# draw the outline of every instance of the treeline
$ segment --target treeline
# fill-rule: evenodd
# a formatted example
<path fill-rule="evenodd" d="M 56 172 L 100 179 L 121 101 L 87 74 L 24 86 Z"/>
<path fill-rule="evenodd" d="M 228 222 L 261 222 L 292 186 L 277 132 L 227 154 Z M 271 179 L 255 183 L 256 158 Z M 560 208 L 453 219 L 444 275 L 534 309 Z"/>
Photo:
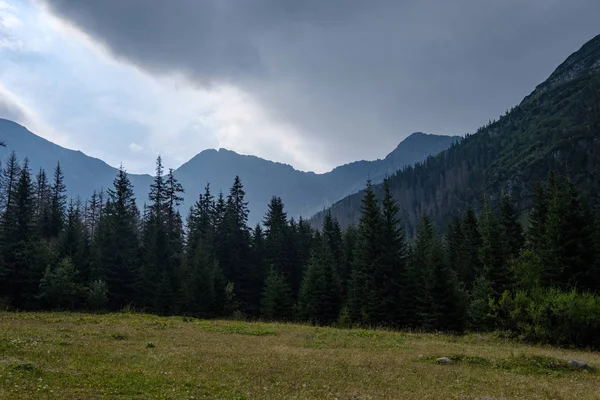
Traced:
<path fill-rule="evenodd" d="M 536 188 L 533 208 L 522 225 L 509 196 L 493 201 L 486 199 L 479 215 L 471 208 L 451 219 L 442 237 L 426 214 L 421 219 L 414 238 L 409 243 L 398 216 L 401 207 L 393 200 L 388 180 L 383 184 L 383 196 L 377 198 L 369 182 L 366 187 L 359 225 L 342 230 L 331 214 L 326 214 L 320 230 L 313 230 L 308 221 L 289 219 L 281 199 L 273 196 L 262 224 L 248 227 L 248 208 L 242 183 L 237 176 L 228 194 L 213 194 L 208 185 L 184 218 L 178 209 L 185 192 L 171 170 L 165 171 L 158 157 L 155 178 L 142 213 L 138 209 L 127 173 L 121 168 L 107 192 L 99 191 L 85 201 L 68 199 L 59 164 L 50 179 L 42 169 L 33 177 L 26 160 L 20 164 L 13 153 L 3 164 L 0 183 L 0 306 L 20 310 L 60 309 L 106 310 L 117 311 L 126 307 L 159 314 L 182 314 L 203 317 L 235 316 L 239 318 L 310 322 L 323 325 L 370 326 L 449 332 L 504 330 L 529 340 L 564 345 L 600 347 L 600 300 L 595 294 L 600 286 L 600 212 L 593 210 L 570 181 L 553 175 Z"/>

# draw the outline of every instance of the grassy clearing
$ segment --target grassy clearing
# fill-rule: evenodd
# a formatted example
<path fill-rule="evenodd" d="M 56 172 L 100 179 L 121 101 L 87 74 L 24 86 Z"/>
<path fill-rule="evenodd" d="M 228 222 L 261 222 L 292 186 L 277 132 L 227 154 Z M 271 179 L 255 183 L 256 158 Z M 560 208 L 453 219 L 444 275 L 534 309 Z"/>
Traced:
<path fill-rule="evenodd" d="M 209 321 L 178 317 L 166 318 L 137 314 L 92 315 L 69 313 L 0 313 L 0 399 L 345 399 L 589 399 L 600 398 L 600 373 L 594 367 L 600 365 L 600 354 L 596 353 L 530 346 L 495 338 L 490 335 L 470 335 L 459 337 L 377 331 L 335 329 L 286 324 L 249 323 L 230 321 Z M 566 364 L 571 359 L 582 359 L 593 367 L 588 371 L 575 371 Z M 435 358 L 445 356 L 453 360 L 452 365 L 437 365 Z"/>

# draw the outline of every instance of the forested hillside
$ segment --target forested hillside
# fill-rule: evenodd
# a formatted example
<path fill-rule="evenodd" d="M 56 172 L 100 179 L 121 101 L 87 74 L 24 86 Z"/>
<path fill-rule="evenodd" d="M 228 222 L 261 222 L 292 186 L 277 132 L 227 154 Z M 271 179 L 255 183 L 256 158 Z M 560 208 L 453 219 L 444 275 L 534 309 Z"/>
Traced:
<path fill-rule="evenodd" d="M 0 192 L 0 307 L 10 309 L 120 310 L 126 307 L 164 315 L 181 314 L 203 317 L 234 316 L 238 318 L 312 322 L 320 325 L 379 326 L 455 332 L 504 329 L 534 341 L 600 348 L 596 330 L 600 329 L 600 299 L 595 294 L 600 287 L 600 209 L 591 209 L 571 180 L 553 175 L 536 189 L 534 212 L 530 214 L 527 231 L 520 225 L 510 197 L 504 196 L 496 214 L 487 200 L 479 216 L 472 208 L 453 220 L 446 236 L 439 235 L 427 215 L 422 216 L 413 242 L 408 241 L 398 219 L 399 206 L 392 197 L 390 181 L 384 181 L 382 197 L 378 198 L 369 185 L 363 198 L 359 225 L 342 230 L 337 220 L 327 213 L 319 230 L 313 230 L 308 222 L 287 217 L 282 198 L 272 197 L 262 224 L 248 225 L 248 205 L 241 180 L 236 176 L 228 194 L 215 196 L 208 185 L 187 214 L 185 226 L 178 208 L 185 190 L 171 171 L 165 172 L 160 157 L 143 212 L 138 211 L 132 185 L 125 170 L 120 170 L 107 192 L 97 192 L 84 202 L 69 199 L 60 167 L 49 178 L 42 169 L 34 178 L 26 160 L 19 162 L 13 153 L 2 169 Z"/>
<path fill-rule="evenodd" d="M 418 219 L 424 213 L 429 214 L 438 227 L 443 228 L 450 216 L 471 206 L 481 209 L 483 192 L 494 202 L 504 193 L 509 194 L 516 203 L 519 212 L 527 210 L 531 204 L 533 182 L 539 181 L 551 170 L 567 173 L 575 184 L 588 195 L 598 190 L 600 178 L 600 36 L 597 36 L 562 63 L 550 77 L 520 103 L 497 120 L 491 122 L 449 149 L 418 164 L 404 169 L 390 178 L 391 192 L 400 205 L 402 218 L 410 235 L 414 235 Z M 362 193 L 338 201 L 330 210 L 344 227 L 358 221 Z M 325 214 L 321 213 L 313 218 L 314 226 L 320 226 Z M 375 193 L 382 194 L 383 186 L 374 186 Z"/>

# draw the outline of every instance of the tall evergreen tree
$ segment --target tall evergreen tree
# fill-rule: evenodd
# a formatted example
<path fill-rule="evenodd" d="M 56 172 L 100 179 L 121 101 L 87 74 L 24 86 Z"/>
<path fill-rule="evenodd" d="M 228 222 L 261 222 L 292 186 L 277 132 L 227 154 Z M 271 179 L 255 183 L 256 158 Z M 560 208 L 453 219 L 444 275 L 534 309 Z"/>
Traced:
<path fill-rule="evenodd" d="M 121 167 L 113 183 L 113 188 L 108 190 L 108 200 L 99 222 L 99 226 L 95 236 L 96 257 L 95 264 L 95 272 L 98 277 L 105 281 L 108 287 L 109 309 L 117 310 L 136 300 L 136 282 L 138 278 L 138 262 L 139 234 L 138 230 L 139 214 L 136 204 L 132 186 L 126 171 Z"/>
<path fill-rule="evenodd" d="M 245 198 L 245 192 L 239 176 L 236 176 L 226 200 L 223 209 L 222 196 L 218 198 L 216 206 L 216 215 L 220 220 L 217 239 L 218 244 L 217 253 L 220 265 L 227 281 L 233 282 L 234 292 L 240 308 L 243 313 L 252 314 L 251 305 L 252 301 L 247 297 L 248 291 L 244 286 L 241 277 L 253 274 L 252 256 L 250 249 L 250 231 L 247 225 L 248 217 L 248 204 Z"/>
<path fill-rule="evenodd" d="M 500 217 L 499 221 L 501 228 L 503 250 L 504 256 L 506 260 L 514 260 L 519 256 L 520 252 L 524 245 L 524 239 L 522 225 L 518 222 L 518 218 L 514 207 L 508 195 L 504 195 L 502 198 L 500 208 Z"/>
<path fill-rule="evenodd" d="M 422 326 L 433 301 L 431 297 L 432 293 L 429 289 L 432 281 L 433 267 L 433 256 L 439 254 L 438 245 L 434 228 L 430 218 L 424 213 L 417 227 L 416 236 L 410 250 L 408 269 L 405 290 L 406 324 L 413 328 Z"/>
<path fill-rule="evenodd" d="M 462 221 L 462 244 L 460 252 L 461 256 L 461 261 L 457 271 L 459 278 L 464 284 L 467 290 L 471 290 L 477 278 L 482 272 L 483 265 L 480 261 L 480 250 L 482 243 L 482 238 L 480 233 L 479 224 L 475 212 L 472 208 L 468 208 L 465 212 Z"/>
<path fill-rule="evenodd" d="M 505 290 L 511 290 L 513 281 L 512 274 L 503 251 L 501 226 L 497 219 L 490 209 L 487 197 L 484 201 L 484 205 L 480 219 L 480 227 L 482 240 L 482 244 L 480 250 L 480 259 L 484 269 L 483 272 L 485 277 L 491 284 L 494 297 L 499 298 Z"/>
<path fill-rule="evenodd" d="M 303 320 L 310 321 L 315 324 L 322 325 L 330 324 L 335 321 L 339 314 L 341 303 L 339 286 L 336 275 L 333 268 L 334 260 L 330 251 L 326 248 L 327 244 L 323 243 L 322 247 L 315 250 L 307 266 L 299 293 L 298 306 L 298 317 Z"/>
<path fill-rule="evenodd" d="M 5 214 L 10 210 L 14 200 L 15 189 L 20 175 L 20 166 L 15 152 L 13 151 L 5 162 L 2 171 L 2 175 L 0 181 L 0 187 L 1 191 L 0 204 L 4 223 L 7 223 Z"/>
<path fill-rule="evenodd" d="M 51 187 L 51 194 L 49 223 L 47 236 L 51 238 L 57 238 L 64 227 L 66 212 L 67 200 L 66 191 L 66 187 L 64 183 L 64 176 L 60 164 L 58 162 L 54 172 L 53 181 Z"/>
<path fill-rule="evenodd" d="M 0 271 L 1 292 L 7 294 L 15 308 L 20 308 L 32 305 L 43 270 L 38 254 L 38 248 L 35 241 L 35 205 L 34 188 L 27 158 L 25 159 L 19 173 L 17 181 L 4 187 L 12 187 L 12 193 L 6 194 L 8 208 L 5 210 L 2 233 L 2 267 Z M 8 168 L 15 168 L 9 163 Z"/>
<path fill-rule="evenodd" d="M 406 280 L 408 272 L 407 263 L 407 247 L 404 230 L 398 217 L 399 207 L 393 198 L 388 179 L 383 183 L 384 195 L 382 202 L 382 213 L 383 221 L 381 242 L 382 248 L 382 254 L 378 269 L 375 273 L 375 279 L 380 285 L 371 296 L 377 301 L 376 313 L 379 324 L 389 324 L 395 326 L 405 326 L 407 322 L 405 304 L 405 296 Z"/>
<path fill-rule="evenodd" d="M 273 269 L 271 269 L 265 282 L 265 287 L 261 303 L 261 316 L 268 320 L 279 320 L 283 321 L 292 319 L 293 313 L 293 299 L 290 287 L 285 278 Z"/>
<path fill-rule="evenodd" d="M 357 322 L 366 323 L 374 323 L 373 300 L 367 297 L 372 295 L 378 288 L 373 272 L 379 269 L 382 253 L 381 248 L 383 228 L 383 219 L 370 181 L 368 181 L 362 202 L 360 222 L 358 228 L 355 253 L 349 287 L 349 312 L 352 319 Z"/>
<path fill-rule="evenodd" d="M 553 180 L 552 174 L 549 186 L 549 200 L 541 258 L 545 276 L 543 280 L 548 285 L 561 287 L 566 289 L 577 288 L 595 290 L 596 282 L 593 282 L 594 277 L 589 275 L 590 266 L 594 264 L 593 231 L 593 218 L 588 206 L 582 199 L 578 191 L 569 179 L 565 178 L 561 181 Z"/>

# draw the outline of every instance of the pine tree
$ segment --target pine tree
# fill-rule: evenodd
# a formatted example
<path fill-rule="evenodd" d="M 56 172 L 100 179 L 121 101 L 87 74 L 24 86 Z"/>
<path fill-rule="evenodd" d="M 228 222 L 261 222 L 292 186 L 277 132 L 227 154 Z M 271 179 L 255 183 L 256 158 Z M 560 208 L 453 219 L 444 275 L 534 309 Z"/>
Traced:
<path fill-rule="evenodd" d="M 7 294 L 15 308 L 22 308 L 32 305 L 37 289 L 37 285 L 43 271 L 41 264 L 44 260 L 40 258 L 40 247 L 36 245 L 34 214 L 35 216 L 35 209 L 34 185 L 33 185 L 27 159 L 25 159 L 19 173 L 17 181 L 4 187 L 12 187 L 12 193 L 6 193 L 6 199 L 11 199 L 5 203 L 9 206 L 5 211 L 2 230 L 2 263 L 3 267 L 0 272 L 1 292 Z M 9 163 L 8 168 L 15 168 Z"/>
<path fill-rule="evenodd" d="M 2 174 L 0 182 L 1 193 L 2 195 L 0 199 L 0 205 L 3 217 L 4 224 L 8 224 L 6 214 L 10 209 L 14 201 L 15 188 L 20 174 L 20 166 L 15 152 L 12 151 L 2 170 Z"/>
<path fill-rule="evenodd" d="M 421 219 L 417 227 L 416 236 L 410 250 L 408 269 L 404 290 L 405 294 L 406 320 L 407 325 L 414 328 L 422 326 L 426 321 L 427 314 L 433 302 L 432 296 L 429 286 L 433 280 L 433 258 L 434 254 L 439 254 L 437 239 L 432 223 L 428 215 L 424 214 Z"/>
<path fill-rule="evenodd" d="M 261 303 L 261 317 L 268 320 L 275 320 L 282 321 L 291 320 L 293 316 L 293 298 L 289 285 L 283 277 L 273 269 L 271 269 L 265 282 L 265 287 Z"/>
<path fill-rule="evenodd" d="M 427 284 L 428 296 L 429 303 L 424 314 L 425 327 L 429 329 L 441 331 L 448 331 L 460 333 L 464 330 L 466 322 L 466 305 L 464 297 L 453 272 L 447 264 L 441 243 L 436 239 L 431 250 L 431 269 L 430 280 Z"/>
<path fill-rule="evenodd" d="M 382 256 L 379 268 L 375 273 L 375 280 L 380 283 L 379 287 L 372 295 L 376 302 L 376 316 L 378 324 L 388 324 L 394 326 L 405 326 L 407 322 L 405 306 L 405 295 L 404 290 L 408 271 L 407 264 L 407 246 L 404 232 L 398 217 L 399 207 L 392 196 L 388 178 L 383 183 L 384 197 L 382 203 L 383 228 L 382 235 Z"/>
<path fill-rule="evenodd" d="M 503 250 L 504 256 L 506 260 L 515 260 L 519 255 L 524 245 L 523 229 L 518 221 L 517 215 L 515 210 L 508 195 L 504 195 L 501 200 L 500 213 L 500 221 Z"/>
<path fill-rule="evenodd" d="M 343 241 L 341 228 L 337 219 L 333 218 L 330 212 L 327 212 L 323 221 L 322 230 L 322 236 L 324 251 L 326 251 L 335 275 L 335 277 L 340 286 L 340 290 L 345 291 L 346 289 L 349 271 L 344 268 L 343 259 Z"/>
<path fill-rule="evenodd" d="M 36 177 L 35 188 L 36 206 L 35 217 L 38 234 L 46 238 L 50 228 L 51 187 L 47 179 L 46 173 L 41 167 Z"/>
<path fill-rule="evenodd" d="M 381 261 L 381 249 L 383 226 L 383 219 L 370 181 L 368 181 L 362 202 L 361 213 L 357 234 L 356 246 L 349 287 L 349 312 L 352 319 L 357 322 L 368 323 L 373 323 L 373 299 L 369 297 L 375 293 L 379 288 L 373 272 L 377 270 Z"/>
<path fill-rule="evenodd" d="M 579 193 L 570 180 L 566 179 L 560 182 L 551 176 L 549 187 L 549 200 L 541 258 L 541 262 L 544 267 L 544 276 L 543 281 L 550 286 L 557 286 L 565 289 L 576 288 L 595 290 L 595 283 L 590 280 L 589 272 L 590 266 L 594 264 L 593 241 L 593 218 L 588 206 L 581 198 Z"/>
<path fill-rule="evenodd" d="M 462 223 L 461 219 L 456 215 L 451 218 L 446 230 L 445 241 L 446 253 L 448 257 L 448 262 L 452 270 L 461 278 L 462 278 L 461 274 L 463 270 L 462 263 L 463 263 L 464 237 Z"/>
<path fill-rule="evenodd" d="M 94 278 L 104 280 L 108 286 L 109 308 L 113 310 L 118 310 L 136 300 L 136 282 L 138 278 L 138 266 L 139 234 L 138 230 L 139 212 L 136 205 L 132 186 L 126 171 L 121 167 L 113 183 L 113 188 L 108 190 L 109 198 L 101 217 L 95 237 L 95 271 Z"/>
<path fill-rule="evenodd" d="M 67 200 L 66 191 L 66 187 L 64 183 L 64 176 L 59 162 L 57 163 L 51 188 L 50 214 L 49 219 L 49 223 L 47 237 L 52 238 L 57 238 L 64 226 L 65 220 Z"/>
<path fill-rule="evenodd" d="M 265 229 L 265 242 L 266 262 L 269 267 L 274 269 L 288 280 L 292 280 L 292 271 L 289 270 L 290 261 L 289 246 L 287 242 L 289 238 L 288 233 L 288 226 L 287 215 L 284 210 L 284 205 L 280 197 L 273 197 L 269 203 L 267 212 L 263 222 Z"/>
<path fill-rule="evenodd" d="M 83 220 L 80 203 L 71 199 L 67 211 L 66 224 L 64 229 L 59 238 L 59 255 L 63 258 L 69 258 L 74 266 L 81 283 L 87 283 L 91 277 L 89 261 L 89 243 L 87 231 Z"/>
<path fill-rule="evenodd" d="M 252 300 L 247 296 L 249 292 L 243 285 L 242 277 L 253 274 L 252 256 L 250 249 L 250 231 L 247 225 L 248 217 L 248 204 L 245 200 L 245 192 L 239 176 L 236 176 L 224 206 L 217 199 L 216 210 L 217 218 L 221 219 L 217 239 L 217 256 L 226 280 L 233 283 L 234 292 L 240 308 L 243 313 L 248 314 L 253 313 Z"/>
<path fill-rule="evenodd" d="M 325 325 L 330 324 L 336 320 L 339 314 L 341 303 L 339 293 L 340 292 L 333 266 L 334 260 L 330 251 L 326 248 L 327 244 L 323 243 L 322 248 L 315 250 L 308 264 L 300 290 L 298 302 L 298 317 L 303 320 L 308 321 L 320 325 Z"/>
<path fill-rule="evenodd" d="M 464 283 L 466 289 L 471 291 L 477 278 L 482 272 L 483 267 L 480 261 L 480 250 L 482 243 L 482 239 L 476 214 L 472 208 L 468 208 L 465 212 L 461 223 L 462 231 L 462 246 L 460 250 L 461 258 L 460 266 L 457 271 L 459 280 Z"/>
<path fill-rule="evenodd" d="M 529 214 L 528 222 L 527 237 L 528 247 L 535 252 L 540 254 L 544 251 L 545 245 L 545 232 L 547 220 L 548 206 L 548 201 L 546 191 L 541 184 L 536 184 L 533 197 L 531 210 Z"/>
<path fill-rule="evenodd" d="M 499 298 L 505 290 L 511 290 L 513 281 L 512 275 L 503 251 L 501 225 L 491 211 L 486 197 L 484 200 L 484 206 L 480 218 L 480 227 L 482 242 L 480 250 L 480 259 L 484 269 L 483 272 L 487 280 L 491 283 L 494 297 Z"/>

